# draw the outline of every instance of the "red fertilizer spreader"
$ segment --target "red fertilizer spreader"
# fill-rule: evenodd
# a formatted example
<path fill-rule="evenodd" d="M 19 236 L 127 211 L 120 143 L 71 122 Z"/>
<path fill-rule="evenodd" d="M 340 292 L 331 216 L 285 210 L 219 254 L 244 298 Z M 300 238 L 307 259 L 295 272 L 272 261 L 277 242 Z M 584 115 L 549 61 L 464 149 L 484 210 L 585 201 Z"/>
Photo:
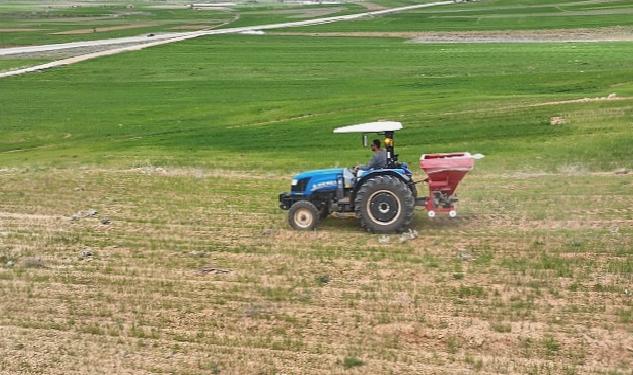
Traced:
<path fill-rule="evenodd" d="M 451 153 L 423 154 L 420 158 L 420 167 L 428 176 L 424 181 L 429 185 L 429 196 L 425 198 L 424 206 L 428 212 L 428 217 L 435 217 L 437 212 L 448 212 L 449 217 L 457 217 L 457 212 L 455 209 L 455 204 L 458 200 L 455 194 L 458 185 L 465 175 L 474 168 L 475 160 L 483 158 L 483 155 L 479 154 L 472 155 L 466 152 L 461 153 Z"/>

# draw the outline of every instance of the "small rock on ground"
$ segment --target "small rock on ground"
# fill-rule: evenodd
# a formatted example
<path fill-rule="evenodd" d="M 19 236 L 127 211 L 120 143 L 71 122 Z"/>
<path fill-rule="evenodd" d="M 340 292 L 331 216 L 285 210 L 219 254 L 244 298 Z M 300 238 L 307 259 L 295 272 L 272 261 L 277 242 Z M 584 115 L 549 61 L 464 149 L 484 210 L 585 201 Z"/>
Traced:
<path fill-rule="evenodd" d="M 199 268 L 196 273 L 197 275 L 202 276 L 212 274 L 212 275 L 216 275 L 227 274 L 231 272 L 229 269 L 223 269 L 212 266 L 205 266 L 200 268 Z"/>
<path fill-rule="evenodd" d="M 418 237 L 418 232 L 415 230 L 409 229 L 407 232 L 403 232 L 400 236 L 400 240 L 399 238 L 400 243 L 403 243 L 407 241 L 413 240 Z"/>
<path fill-rule="evenodd" d="M 71 221 L 77 221 L 82 218 L 91 217 L 93 217 L 97 215 L 98 211 L 92 208 L 84 211 L 79 211 L 71 216 Z"/>
<path fill-rule="evenodd" d="M 566 124 L 567 120 L 564 117 L 560 116 L 554 116 L 550 118 L 550 125 L 556 126 Z"/>
<path fill-rule="evenodd" d="M 320 285 L 324 285 L 329 283 L 331 280 L 330 276 L 328 275 L 322 275 L 317 277 L 317 281 Z"/>
<path fill-rule="evenodd" d="M 474 258 L 472 254 L 469 251 L 465 250 L 460 250 L 457 255 L 458 258 L 463 261 L 469 261 L 473 259 Z"/>
<path fill-rule="evenodd" d="M 80 259 L 90 259 L 94 256 L 94 252 L 90 249 L 84 249 L 86 250 L 82 250 L 80 254 Z"/>

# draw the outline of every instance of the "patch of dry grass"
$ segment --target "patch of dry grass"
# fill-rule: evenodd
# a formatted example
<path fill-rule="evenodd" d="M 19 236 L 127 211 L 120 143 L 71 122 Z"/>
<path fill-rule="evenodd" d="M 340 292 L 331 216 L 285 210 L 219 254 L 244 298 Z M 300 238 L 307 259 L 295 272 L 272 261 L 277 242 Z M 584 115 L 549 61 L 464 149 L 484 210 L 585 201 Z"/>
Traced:
<path fill-rule="evenodd" d="M 624 373 L 630 368 L 633 337 L 631 328 L 633 257 L 633 175 L 544 175 L 532 178 L 473 174 L 463 182 L 461 219 L 428 221 L 421 212 L 414 223 L 421 236 L 401 244 L 395 235 L 388 244 L 378 243 L 378 236 L 362 232 L 353 218 L 328 218 L 317 232 L 301 233 L 289 230 L 275 200 L 288 183 L 287 177 L 231 174 L 201 170 L 113 170 L 5 170 L 0 177 L 0 368 L 5 373 L 158 373 L 455 373 L 467 371 L 514 373 Z M 71 220 L 74 213 L 96 209 L 96 215 Z M 111 219 L 111 224 L 101 224 L 103 215 Z M 223 272 L 200 272 L 220 268 Z"/>

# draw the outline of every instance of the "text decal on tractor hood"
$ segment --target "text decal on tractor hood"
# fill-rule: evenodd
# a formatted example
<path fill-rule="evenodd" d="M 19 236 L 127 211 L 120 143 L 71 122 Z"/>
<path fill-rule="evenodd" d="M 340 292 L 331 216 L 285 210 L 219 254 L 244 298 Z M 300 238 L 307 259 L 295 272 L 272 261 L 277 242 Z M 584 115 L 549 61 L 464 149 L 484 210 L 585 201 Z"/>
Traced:
<path fill-rule="evenodd" d="M 336 186 L 337 185 L 337 181 L 335 180 L 328 180 L 330 181 L 325 181 L 319 182 L 313 185 L 311 190 L 313 191 L 326 187 L 332 186 Z"/>

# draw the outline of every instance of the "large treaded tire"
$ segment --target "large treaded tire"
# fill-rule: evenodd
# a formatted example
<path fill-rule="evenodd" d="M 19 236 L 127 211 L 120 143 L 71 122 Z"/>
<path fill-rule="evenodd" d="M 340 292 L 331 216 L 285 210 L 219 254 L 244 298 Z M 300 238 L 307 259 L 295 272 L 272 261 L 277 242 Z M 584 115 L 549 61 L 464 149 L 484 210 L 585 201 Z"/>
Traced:
<path fill-rule="evenodd" d="M 320 224 L 320 213 L 315 205 L 308 201 L 298 201 L 291 206 L 288 213 L 288 222 L 291 227 L 296 230 L 303 230 L 301 231 L 313 230 Z"/>
<path fill-rule="evenodd" d="M 407 230 L 414 216 L 415 198 L 411 190 L 407 184 L 397 177 L 388 175 L 380 175 L 366 180 L 357 193 L 355 199 L 355 212 L 361 226 L 368 231 L 376 233 L 384 233 L 401 232 Z"/>
<path fill-rule="evenodd" d="M 414 202 L 418 195 L 416 185 L 413 183 L 412 183 L 408 185 L 410 190 L 411 190 L 414 200 Z"/>

